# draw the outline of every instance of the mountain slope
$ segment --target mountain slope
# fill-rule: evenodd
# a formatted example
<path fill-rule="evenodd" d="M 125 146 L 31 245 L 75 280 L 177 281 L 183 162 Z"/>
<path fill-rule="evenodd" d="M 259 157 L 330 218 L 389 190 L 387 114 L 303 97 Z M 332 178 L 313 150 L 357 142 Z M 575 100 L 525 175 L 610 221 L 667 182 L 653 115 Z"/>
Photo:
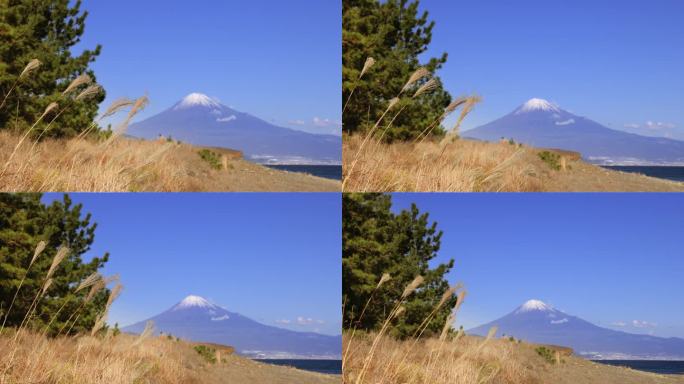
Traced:
<path fill-rule="evenodd" d="M 592 162 L 602 164 L 684 164 L 684 141 L 642 136 L 611 129 L 589 119 L 572 114 L 547 101 L 540 99 L 532 99 L 509 114 L 482 126 L 463 132 L 463 136 L 482 140 L 495 141 L 505 137 L 531 146 L 562 149 L 580 152 L 584 158 Z"/>
<path fill-rule="evenodd" d="M 633 334 L 602 328 L 577 317 L 566 314 L 538 300 L 530 300 L 506 316 L 468 331 L 467 333 L 484 336 L 493 325 L 498 327 L 497 336 L 506 335 L 536 343 L 566 346 L 574 349 L 575 353 L 584 356 L 597 359 L 670 359 L 675 360 L 684 359 L 684 339 L 674 338 L 665 338 L 646 335 Z"/>
<path fill-rule="evenodd" d="M 223 308 L 213 304 L 200 297 L 190 295 L 170 309 L 154 317 L 123 328 L 123 332 L 141 333 L 145 327 L 146 321 L 153 320 L 156 330 L 192 341 L 215 343 L 233 346 L 239 354 L 267 358 L 339 358 L 341 354 L 341 336 L 331 336 L 308 332 L 296 332 L 262 324 L 236 313 L 230 312 Z"/>
<path fill-rule="evenodd" d="M 161 135 L 197 145 L 231 148 L 242 151 L 248 159 L 264 163 L 339 164 L 341 160 L 341 137 L 333 135 L 318 135 L 276 126 L 246 113 L 236 111 L 203 94 L 192 93 L 170 108 L 145 120 L 131 125 L 128 129 L 128 134 L 145 139 L 154 139 Z"/>

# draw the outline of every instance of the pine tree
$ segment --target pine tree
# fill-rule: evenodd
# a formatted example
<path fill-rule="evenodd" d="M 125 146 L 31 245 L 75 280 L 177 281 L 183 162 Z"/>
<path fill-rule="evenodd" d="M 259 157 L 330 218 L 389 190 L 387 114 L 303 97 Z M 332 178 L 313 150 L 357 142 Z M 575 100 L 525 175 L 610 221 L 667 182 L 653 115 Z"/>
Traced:
<path fill-rule="evenodd" d="M 416 206 L 396 214 L 391 212 L 391 196 L 384 194 L 343 194 L 343 298 L 344 304 L 343 323 L 346 328 L 356 327 L 360 329 L 373 330 L 379 328 L 400 297 L 404 289 L 416 276 L 421 275 L 426 279 L 419 289 L 405 303 L 406 311 L 394 323 L 393 334 L 402 337 L 411 335 L 434 308 L 449 287 L 445 276 L 453 266 L 453 260 L 430 269 L 429 261 L 436 257 L 440 247 L 442 232 L 437 230 L 436 223 L 429 224 L 427 213 L 421 214 Z M 426 334 L 439 332 L 443 326 L 455 301 L 452 297 L 438 312 L 427 328 Z M 390 273 L 391 279 L 375 290 L 384 273 Z M 371 296 L 371 301 L 362 318 L 358 316 Z"/>
<path fill-rule="evenodd" d="M 87 12 L 80 12 L 81 0 L 77 1 L 70 7 L 70 0 L 0 0 L 0 104 L 0 128 L 24 132 L 36 122 L 51 102 L 56 102 L 59 107 L 53 110 L 31 131 L 46 137 L 69 137 L 87 129 L 95 117 L 100 103 L 105 96 L 102 90 L 86 96 L 78 97 L 88 84 L 83 85 L 66 95 L 62 94 L 71 82 L 80 75 L 86 74 L 95 82 L 95 76 L 89 66 L 101 52 L 99 44 L 94 50 L 84 50 L 79 56 L 72 56 L 70 49 L 79 42 L 84 30 Z M 36 58 L 41 65 L 26 73 L 27 66 Z"/>
<path fill-rule="evenodd" d="M 447 60 L 447 53 L 420 63 L 418 56 L 427 50 L 432 38 L 432 30 L 435 24 L 429 21 L 427 12 L 420 14 L 418 10 L 419 2 L 406 0 L 343 0 L 343 80 L 342 99 L 344 104 L 349 101 L 343 113 L 343 130 L 348 133 L 363 132 L 375 123 L 387 107 L 389 100 L 397 96 L 413 72 L 422 66 L 434 74 Z M 420 132 L 438 119 L 451 101 L 451 95 L 441 87 L 416 99 L 405 96 L 395 108 L 399 109 L 404 108 L 385 136 L 388 140 L 404 140 L 415 138 Z M 365 61 L 370 57 L 375 58 L 375 65 L 360 78 Z M 444 134 L 443 130 L 438 126 L 433 133 Z"/>
<path fill-rule="evenodd" d="M 44 285 L 47 273 L 59 248 L 65 246 L 70 250 L 66 257 L 58 266 L 52 277 L 52 283 L 43 298 L 39 301 L 31 323 L 33 328 L 41 330 L 50 323 L 48 333 L 55 334 L 61 329 L 67 330 L 72 326 L 66 321 L 71 317 L 71 321 L 77 320 L 72 329 L 71 333 L 89 330 L 104 307 L 109 294 L 106 289 L 99 291 L 91 301 L 81 307 L 89 290 L 74 292 L 79 283 L 103 266 L 107 262 L 109 255 L 94 258 L 87 263 L 80 257 L 90 249 L 97 225 L 91 222 L 90 214 L 82 215 L 82 205 L 74 205 L 66 194 L 62 202 L 56 201 L 49 205 L 42 204 L 40 194 L 0 194 L 0 324 L 6 319 L 6 327 L 19 326 L 27 313 L 32 302 Z M 45 241 L 45 248 L 30 266 L 37 246 L 41 241 Z M 23 283 L 10 312 L 9 307 L 23 279 Z M 70 316 L 78 310 L 78 316 Z"/>

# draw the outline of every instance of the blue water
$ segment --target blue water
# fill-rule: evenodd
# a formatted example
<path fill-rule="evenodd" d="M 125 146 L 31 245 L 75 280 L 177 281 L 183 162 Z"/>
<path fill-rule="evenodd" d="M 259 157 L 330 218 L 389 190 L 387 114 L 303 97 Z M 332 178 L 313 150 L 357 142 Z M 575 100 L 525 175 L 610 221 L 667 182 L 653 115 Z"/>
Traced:
<path fill-rule="evenodd" d="M 305 173 L 320 177 L 337 180 L 341 180 L 342 176 L 342 165 L 275 165 L 263 164 L 266 166 L 271 168 L 293 172 Z"/>
<path fill-rule="evenodd" d="M 666 361 L 644 360 L 594 360 L 595 362 L 610 365 L 627 367 L 638 370 L 662 374 L 684 374 L 684 361 Z"/>
<path fill-rule="evenodd" d="M 603 168 L 621 171 L 623 172 L 638 173 L 653 177 L 671 180 L 673 181 L 684 182 L 684 166 L 605 166 Z"/>
<path fill-rule="evenodd" d="M 342 360 L 305 360 L 283 359 L 254 359 L 257 361 L 270 364 L 295 367 L 299 369 L 322 373 L 329 374 L 342 374 Z"/>

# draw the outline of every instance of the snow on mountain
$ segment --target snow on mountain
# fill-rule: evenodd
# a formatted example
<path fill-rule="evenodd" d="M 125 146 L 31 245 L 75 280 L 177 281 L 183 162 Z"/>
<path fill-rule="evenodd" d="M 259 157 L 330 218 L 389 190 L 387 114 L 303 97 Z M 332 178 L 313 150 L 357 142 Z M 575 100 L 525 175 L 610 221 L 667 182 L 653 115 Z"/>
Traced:
<path fill-rule="evenodd" d="M 206 95 L 199 93 L 191 93 L 185 97 L 178 103 L 174 106 L 174 110 L 193 107 L 195 106 L 212 107 L 220 107 L 220 103 L 216 100 Z"/>
<path fill-rule="evenodd" d="M 497 336 L 511 336 L 528 342 L 564 346 L 572 348 L 576 354 L 593 359 L 647 359 L 684 360 L 684 339 L 678 338 L 665 338 L 639 334 L 633 334 L 602 328 L 580 318 L 562 312 L 539 300 L 529 300 L 510 313 L 498 319 L 467 331 L 471 334 L 485 336 L 491 327 L 498 326 Z"/>
<path fill-rule="evenodd" d="M 182 301 L 172 308 L 172 310 L 178 310 L 186 308 L 194 307 L 203 308 L 218 308 L 216 306 L 200 296 L 190 295 L 185 298 Z"/>
<path fill-rule="evenodd" d="M 543 99 L 534 98 L 529 100 L 516 110 L 515 114 L 519 114 L 534 111 L 544 111 L 561 112 L 558 106 L 554 104 Z"/>
<path fill-rule="evenodd" d="M 543 311 L 553 311 L 553 308 L 543 302 L 539 300 L 532 299 L 525 302 L 522 306 L 517 309 L 516 313 L 521 313 L 534 310 Z"/>
<path fill-rule="evenodd" d="M 147 321 L 153 320 L 156 331 L 197 342 L 215 343 L 233 346 L 238 353 L 251 357 L 268 358 L 306 358 L 338 359 L 341 355 L 341 336 L 332 336 L 309 332 L 298 332 L 262 324 L 242 315 L 227 310 L 199 296 L 190 295 L 169 309 L 155 316 L 123 328 L 123 332 L 136 333 L 142 332 Z"/>
<path fill-rule="evenodd" d="M 546 100 L 535 98 L 526 102 L 505 116 L 479 127 L 463 132 L 463 136 L 480 140 L 497 141 L 503 138 L 540 148 L 555 148 L 580 152 L 585 160 L 602 165 L 684 165 L 684 141 L 663 138 L 642 136 L 608 128 L 587 118 L 575 115 Z"/>
<path fill-rule="evenodd" d="M 240 112 L 222 104 L 216 99 L 200 93 L 191 93 L 165 111 L 139 122 L 130 125 L 127 132 L 132 136 L 147 139 L 157 139 L 160 135 L 196 145 L 228 148 L 242 151 L 247 159 L 262 163 L 291 164 L 341 164 L 341 137 L 336 135 L 314 134 L 278 126 L 243 112 Z"/>

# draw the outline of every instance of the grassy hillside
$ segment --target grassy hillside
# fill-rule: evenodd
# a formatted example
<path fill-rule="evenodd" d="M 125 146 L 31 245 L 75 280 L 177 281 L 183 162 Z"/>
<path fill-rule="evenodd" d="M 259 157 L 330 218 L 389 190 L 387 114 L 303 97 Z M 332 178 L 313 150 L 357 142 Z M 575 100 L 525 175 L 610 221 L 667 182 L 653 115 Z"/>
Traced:
<path fill-rule="evenodd" d="M 59 140 L 46 140 L 36 143 L 28 141 L 20 142 L 20 138 L 5 132 L 0 132 L 0 190 L 11 192 L 86 191 L 90 192 L 149 191 L 340 191 L 340 182 L 303 174 L 275 170 L 243 160 L 239 151 L 211 148 L 201 148 L 168 140 L 148 141 L 119 137 L 107 143 L 81 139 Z"/>
<path fill-rule="evenodd" d="M 357 334 L 352 338 L 348 331 L 344 336 L 344 351 L 350 350 L 344 362 L 344 379 L 346 383 L 399 383 L 414 384 L 423 383 L 440 384 L 444 383 L 483 384 L 540 384 L 544 383 L 565 384 L 631 384 L 684 383 L 684 376 L 662 375 L 600 364 L 570 355 L 568 349 L 549 346 L 542 346 L 506 339 L 489 339 L 467 336 L 441 341 L 436 338 L 401 341 L 385 336 L 376 339 L 376 334 Z M 374 354 L 369 362 L 362 380 L 358 380 L 373 342 L 377 343 Z"/>
<path fill-rule="evenodd" d="M 291 368 L 260 363 L 225 352 L 216 355 L 214 347 L 206 349 L 213 353 L 198 352 L 197 344 L 163 336 L 155 337 L 144 337 L 121 334 L 116 336 L 94 337 L 89 336 L 63 337 L 48 339 L 36 333 L 22 331 L 17 338 L 14 330 L 8 330 L 0 336 L 0 382 L 5 383 L 98 383 L 122 384 L 139 383 L 159 383 L 182 384 L 207 383 L 211 384 L 230 383 L 323 384 L 340 382 L 339 376 L 327 375 L 304 371 Z"/>
<path fill-rule="evenodd" d="M 558 191 L 612 191 L 684 192 L 684 184 L 640 175 L 609 170 L 584 162 L 577 153 L 559 150 L 534 148 L 507 141 L 492 143 L 461 139 L 444 145 L 433 141 L 426 141 L 417 143 L 401 142 L 387 145 L 370 138 L 361 149 L 364 136 L 345 136 L 343 143 L 343 166 L 344 190 L 351 192 L 423 191 L 428 192 L 481 192 L 490 191 L 513 192 Z"/>

